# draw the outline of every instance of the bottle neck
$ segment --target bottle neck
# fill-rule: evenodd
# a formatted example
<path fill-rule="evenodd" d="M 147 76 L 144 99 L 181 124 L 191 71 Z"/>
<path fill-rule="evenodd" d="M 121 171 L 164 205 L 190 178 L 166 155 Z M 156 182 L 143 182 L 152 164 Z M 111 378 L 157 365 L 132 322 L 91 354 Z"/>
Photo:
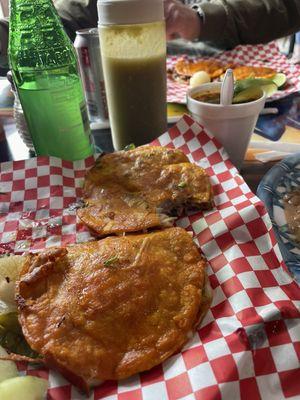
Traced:
<path fill-rule="evenodd" d="M 9 49 L 9 56 L 11 68 L 15 69 L 17 65 L 26 68 L 39 68 L 47 66 L 51 66 L 64 65 L 75 57 L 73 47 L 68 37 L 65 32 L 59 17 L 51 0 L 11 0 L 10 5 Z"/>

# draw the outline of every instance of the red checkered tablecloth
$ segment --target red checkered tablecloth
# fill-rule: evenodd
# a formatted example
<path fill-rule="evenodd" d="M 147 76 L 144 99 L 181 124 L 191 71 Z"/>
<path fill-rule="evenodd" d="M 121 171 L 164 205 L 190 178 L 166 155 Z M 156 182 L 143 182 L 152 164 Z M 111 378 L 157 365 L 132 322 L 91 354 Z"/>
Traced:
<path fill-rule="evenodd" d="M 279 72 L 285 73 L 287 77 L 287 82 L 284 89 L 278 91 L 268 100 L 273 100 L 282 98 L 292 93 L 300 90 L 300 64 L 295 65 L 290 63 L 286 56 L 280 53 L 276 42 L 270 42 L 272 43 L 257 45 L 240 45 L 232 50 L 226 51 L 214 57 L 209 58 L 219 61 L 224 64 L 230 64 L 232 63 L 240 65 L 264 66 L 272 68 Z M 186 84 L 176 82 L 168 77 L 167 86 L 167 100 L 171 103 L 186 103 L 186 92 L 188 85 Z M 167 58 L 167 69 L 172 69 L 178 59 L 183 56 L 172 56 Z M 194 57 L 190 57 L 191 61 L 199 59 Z"/>
<path fill-rule="evenodd" d="M 89 399 L 124 400 L 173 400 L 177 399 L 218 400 L 246 400 L 300 398 L 300 311 L 300 288 L 286 271 L 272 228 L 271 222 L 262 203 L 251 191 L 228 159 L 227 155 L 218 142 L 203 131 L 200 125 L 186 115 L 175 126 L 157 140 L 154 144 L 173 147 L 182 149 L 192 161 L 205 168 L 210 177 L 215 196 L 215 207 L 212 211 L 194 213 L 179 219 L 176 224 L 192 232 L 208 261 L 208 273 L 213 292 L 213 302 L 201 326 L 181 352 L 151 370 L 122 381 L 108 381 L 94 389 Z M 37 251 L 46 247 L 90 240 L 89 232 L 76 220 L 76 211 L 73 205 L 80 196 L 85 172 L 94 162 L 93 158 L 78 162 L 66 162 L 56 158 L 40 157 L 28 160 L 4 163 L 0 165 L 0 248 L 2 252 L 21 253 L 28 250 Z M 46 368 L 35 368 L 25 363 L 19 363 L 20 372 L 49 379 L 48 400 L 75 400 L 86 399 L 59 374 Z"/>

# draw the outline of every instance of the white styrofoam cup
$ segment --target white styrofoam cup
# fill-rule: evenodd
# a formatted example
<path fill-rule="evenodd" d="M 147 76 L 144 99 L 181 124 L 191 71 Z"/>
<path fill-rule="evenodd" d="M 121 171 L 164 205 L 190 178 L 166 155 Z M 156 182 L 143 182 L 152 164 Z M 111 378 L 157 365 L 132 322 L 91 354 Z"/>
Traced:
<path fill-rule="evenodd" d="M 245 103 L 228 105 L 226 106 L 199 101 L 193 98 L 193 95 L 208 91 L 219 91 L 221 87 L 220 81 L 204 84 L 188 89 L 187 94 L 187 107 L 192 116 L 204 127 L 207 132 L 215 136 L 225 148 L 233 164 L 239 169 L 241 168 L 248 145 L 255 126 L 260 112 L 264 107 L 266 96 L 263 91 L 259 99 Z"/>

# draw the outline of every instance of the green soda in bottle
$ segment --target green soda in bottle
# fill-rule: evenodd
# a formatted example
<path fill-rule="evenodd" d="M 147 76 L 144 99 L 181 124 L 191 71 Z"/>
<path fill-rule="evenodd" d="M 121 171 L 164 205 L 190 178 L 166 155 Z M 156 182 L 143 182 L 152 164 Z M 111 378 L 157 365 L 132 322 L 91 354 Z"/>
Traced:
<path fill-rule="evenodd" d="M 68 160 L 76 160 L 85 158 L 93 153 L 93 148 L 82 85 L 78 71 L 77 60 L 73 46 L 64 30 L 61 22 L 51 0 L 10 0 L 9 56 L 10 64 L 14 80 L 37 155 L 49 155 Z"/>

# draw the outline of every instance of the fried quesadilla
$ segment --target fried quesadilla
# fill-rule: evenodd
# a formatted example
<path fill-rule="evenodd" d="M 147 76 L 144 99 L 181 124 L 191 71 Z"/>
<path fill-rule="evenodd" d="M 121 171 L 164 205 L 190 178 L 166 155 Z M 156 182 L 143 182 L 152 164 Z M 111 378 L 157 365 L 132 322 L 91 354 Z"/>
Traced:
<path fill-rule="evenodd" d="M 116 152 L 100 157 L 93 168 L 86 174 L 84 189 L 84 197 L 85 206 L 77 211 L 79 217 L 87 226 L 100 236 L 130 232 L 142 231 L 150 228 L 170 226 L 174 219 L 170 215 L 181 212 L 183 208 L 209 209 L 212 205 L 213 196 L 208 176 L 203 169 L 191 163 L 181 150 L 161 147 L 145 146 L 133 150 Z"/>
<path fill-rule="evenodd" d="M 184 83 L 188 83 L 190 78 L 195 73 L 199 71 L 204 71 L 209 74 L 211 79 L 217 78 L 223 74 L 228 66 L 227 67 L 218 62 L 214 60 L 203 60 L 193 61 L 182 58 L 177 61 L 172 71 L 172 78 L 175 80 L 180 81 Z"/>
<path fill-rule="evenodd" d="M 189 60 L 184 58 L 180 58 L 176 63 L 174 67 L 168 71 L 169 75 L 173 79 L 183 83 L 189 83 L 190 79 L 196 72 L 203 71 L 207 72 L 212 80 L 220 78 L 224 75 L 226 69 L 231 68 L 233 69 L 234 77 L 237 81 L 238 80 L 249 78 L 272 78 L 276 75 L 277 71 L 271 68 L 267 67 L 259 67 L 248 65 L 239 65 L 235 66 L 231 64 L 224 65 L 217 61 L 212 59 L 198 60 L 199 61 Z"/>
<path fill-rule="evenodd" d="M 277 71 L 271 68 L 265 67 L 244 66 L 238 66 L 233 69 L 234 78 L 237 80 L 245 79 L 250 78 L 265 78 L 265 79 L 274 77 L 276 75 Z"/>
<path fill-rule="evenodd" d="M 46 249 L 39 254 L 30 254 L 26 261 L 16 286 L 19 319 L 24 334 L 30 346 L 44 358 L 46 364 L 59 370 L 74 384 L 87 391 L 89 386 L 106 379 L 119 379 L 128 377 L 138 372 L 150 369 L 181 349 L 209 307 L 210 300 L 205 288 L 205 262 L 189 234 L 183 228 L 172 228 L 148 234 L 106 238 L 99 241 L 79 244 L 63 248 Z"/>

